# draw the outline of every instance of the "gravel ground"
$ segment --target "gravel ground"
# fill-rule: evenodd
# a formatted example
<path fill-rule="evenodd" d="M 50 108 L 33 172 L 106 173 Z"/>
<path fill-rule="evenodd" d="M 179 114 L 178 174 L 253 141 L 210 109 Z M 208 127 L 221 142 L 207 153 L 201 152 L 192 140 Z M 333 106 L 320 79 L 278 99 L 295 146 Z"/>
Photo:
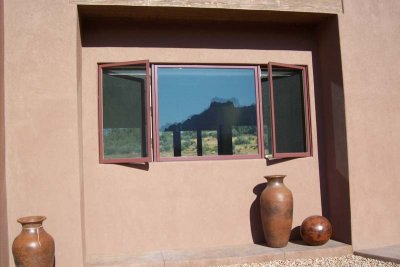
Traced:
<path fill-rule="evenodd" d="M 373 259 L 352 255 L 337 257 L 330 257 L 310 259 L 281 260 L 277 260 L 264 263 L 238 264 L 218 266 L 213 267 L 278 267 L 282 266 L 297 267 L 316 266 L 339 267 L 366 267 L 364 266 L 373 267 L 399 267 L 400 265 L 395 263 L 380 261 Z"/>

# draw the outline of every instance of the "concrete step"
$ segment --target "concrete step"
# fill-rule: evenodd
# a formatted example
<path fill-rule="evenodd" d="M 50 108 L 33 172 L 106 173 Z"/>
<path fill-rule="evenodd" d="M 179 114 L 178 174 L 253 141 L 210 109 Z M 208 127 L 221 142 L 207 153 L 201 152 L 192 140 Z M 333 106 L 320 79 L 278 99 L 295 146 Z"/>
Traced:
<path fill-rule="evenodd" d="M 362 250 L 355 251 L 354 254 L 357 255 L 369 258 L 377 259 L 378 260 L 391 262 L 398 263 L 400 264 L 400 244 L 398 245 L 389 246 L 383 247 L 370 249 Z"/>
<path fill-rule="evenodd" d="M 353 253 L 352 246 L 332 240 L 321 246 L 309 246 L 300 241 L 298 242 L 290 242 L 286 248 L 270 248 L 262 245 L 252 244 L 218 248 L 183 250 L 173 250 L 157 251 L 134 255 L 92 255 L 87 257 L 87 262 L 86 266 L 105 267 L 162 267 L 166 266 L 183 267 L 197 267 L 245 263 L 252 263 L 301 258 L 306 258 L 327 257 L 348 255 Z"/>

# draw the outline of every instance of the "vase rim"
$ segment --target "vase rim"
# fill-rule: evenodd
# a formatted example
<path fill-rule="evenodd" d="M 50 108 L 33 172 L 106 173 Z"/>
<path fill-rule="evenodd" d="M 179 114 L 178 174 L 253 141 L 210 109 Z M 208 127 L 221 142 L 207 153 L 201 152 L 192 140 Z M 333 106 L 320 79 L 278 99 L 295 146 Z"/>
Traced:
<path fill-rule="evenodd" d="M 26 224 L 43 223 L 42 222 L 47 219 L 46 218 L 45 216 L 25 216 L 27 217 L 22 217 L 17 220 L 19 223 L 23 225 Z"/>
<path fill-rule="evenodd" d="M 287 176 L 285 175 L 265 175 L 267 176 L 263 176 L 267 179 L 275 179 L 284 178 Z"/>

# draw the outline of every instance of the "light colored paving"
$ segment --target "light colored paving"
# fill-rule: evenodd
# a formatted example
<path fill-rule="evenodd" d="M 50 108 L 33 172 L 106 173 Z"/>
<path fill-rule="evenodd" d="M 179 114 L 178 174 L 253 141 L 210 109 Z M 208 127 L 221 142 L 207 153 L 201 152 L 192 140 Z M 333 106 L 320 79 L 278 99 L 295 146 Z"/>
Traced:
<path fill-rule="evenodd" d="M 400 244 L 398 245 L 390 246 L 378 248 L 363 250 L 355 251 L 354 254 L 370 258 L 372 258 L 383 261 L 396 262 L 394 263 L 400 264 Z"/>
<path fill-rule="evenodd" d="M 199 267 L 234 264 L 257 263 L 263 263 L 278 260 L 303 259 L 322 257 L 337 257 L 352 254 L 352 246 L 332 240 L 321 246 L 309 246 L 302 243 L 289 243 L 287 247 L 283 248 L 270 248 L 265 246 L 254 244 L 219 248 L 187 250 L 178 250 L 158 251 L 149 253 L 134 255 L 95 255 L 87 257 L 87 266 L 110 267 L 155 267 L 162 266 L 187 267 L 191 266 Z"/>

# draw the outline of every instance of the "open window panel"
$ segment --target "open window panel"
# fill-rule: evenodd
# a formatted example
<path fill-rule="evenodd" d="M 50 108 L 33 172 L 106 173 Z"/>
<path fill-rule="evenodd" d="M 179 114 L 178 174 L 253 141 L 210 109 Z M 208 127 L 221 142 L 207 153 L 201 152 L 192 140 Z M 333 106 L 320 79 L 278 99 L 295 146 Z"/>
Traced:
<path fill-rule="evenodd" d="M 149 60 L 107 64 L 98 64 L 99 90 L 99 135 L 100 163 L 143 163 L 151 161 L 151 143 L 150 96 L 150 87 L 149 64 Z"/>
<path fill-rule="evenodd" d="M 270 125 L 270 129 L 264 129 L 264 148 L 266 156 L 271 159 L 275 159 L 305 157 L 311 156 L 311 140 L 309 100 L 308 92 L 307 67 L 303 66 L 291 65 L 276 63 L 268 63 L 267 77 L 268 83 L 264 82 L 264 86 L 262 86 L 263 94 L 264 105 L 263 110 L 264 125 Z M 264 106 L 269 104 L 269 109 Z"/>

